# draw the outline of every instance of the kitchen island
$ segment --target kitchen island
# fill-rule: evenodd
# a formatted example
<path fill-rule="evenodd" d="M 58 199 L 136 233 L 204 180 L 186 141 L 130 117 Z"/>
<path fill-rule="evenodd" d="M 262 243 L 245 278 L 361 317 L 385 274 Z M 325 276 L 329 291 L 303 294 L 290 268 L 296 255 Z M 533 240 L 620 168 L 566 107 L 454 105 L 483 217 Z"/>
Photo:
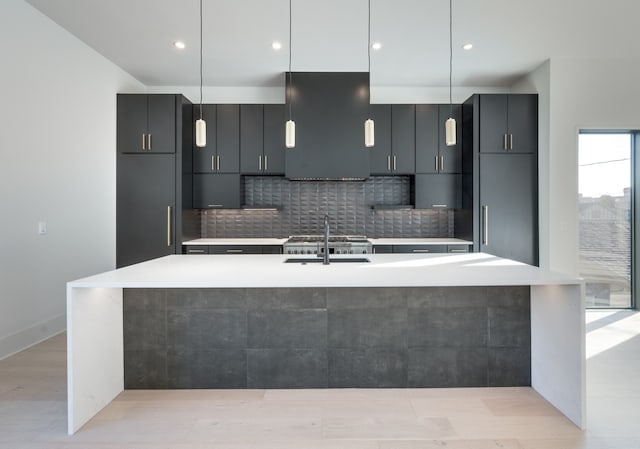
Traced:
<path fill-rule="evenodd" d="M 369 263 L 283 263 L 288 256 L 169 256 L 68 283 L 68 432 L 75 432 L 125 388 L 213 388 L 396 387 L 530 385 L 580 427 L 584 425 L 584 330 L 583 283 L 578 279 L 481 253 L 424 255 L 402 254 L 367 255 Z M 210 363 L 194 368 L 194 361 L 213 357 L 227 370 L 218 370 Z"/>

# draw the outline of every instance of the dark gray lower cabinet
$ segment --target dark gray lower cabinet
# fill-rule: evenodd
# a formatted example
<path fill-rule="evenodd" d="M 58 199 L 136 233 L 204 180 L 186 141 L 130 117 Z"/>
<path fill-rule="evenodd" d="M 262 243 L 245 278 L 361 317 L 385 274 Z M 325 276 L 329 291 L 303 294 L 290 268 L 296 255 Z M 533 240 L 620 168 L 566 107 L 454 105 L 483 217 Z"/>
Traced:
<path fill-rule="evenodd" d="M 121 267 L 175 253 L 176 228 L 176 181 L 175 154 L 118 154 L 117 165 L 116 254 L 116 266 Z"/>
<path fill-rule="evenodd" d="M 209 246 L 207 245 L 184 245 L 183 248 L 183 254 L 209 254 Z"/>
<path fill-rule="evenodd" d="M 528 286 L 508 287 L 320 288 L 123 289 L 124 389 L 183 388 L 392 388 L 526 386 L 531 385 L 530 290 Z"/>
<path fill-rule="evenodd" d="M 433 253 L 447 253 L 447 245 L 393 245 L 393 253 L 413 253 L 417 254 L 424 253 L 422 254 Z"/>
<path fill-rule="evenodd" d="M 193 174 L 194 183 L 193 190 L 193 207 L 197 209 L 218 208 L 226 208 L 239 209 L 241 205 L 241 180 L 239 174 L 215 174 Z"/>
<path fill-rule="evenodd" d="M 184 245 L 183 253 L 186 254 L 262 254 L 282 254 L 282 245 Z"/>
<path fill-rule="evenodd" d="M 480 220 L 480 251 L 533 265 L 538 264 L 537 239 L 537 166 L 534 154 L 480 154 L 480 209 L 478 213 Z"/>
<path fill-rule="evenodd" d="M 417 174 L 415 177 L 415 205 L 416 209 L 424 209 L 441 208 L 454 209 L 462 207 L 462 175 L 454 174 Z"/>

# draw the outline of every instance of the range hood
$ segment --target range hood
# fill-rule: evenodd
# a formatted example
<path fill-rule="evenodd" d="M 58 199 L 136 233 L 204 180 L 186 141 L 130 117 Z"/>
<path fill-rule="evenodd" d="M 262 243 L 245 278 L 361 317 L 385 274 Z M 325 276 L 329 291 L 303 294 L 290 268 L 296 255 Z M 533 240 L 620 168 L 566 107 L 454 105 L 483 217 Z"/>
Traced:
<path fill-rule="evenodd" d="M 367 118 L 369 99 L 369 73 L 349 72 L 292 72 L 291 87 L 286 73 L 287 91 L 291 94 L 292 116 L 296 124 L 296 148 L 285 149 L 285 177 L 294 180 L 364 180 L 370 176 L 369 149 L 364 146 L 364 122 Z"/>

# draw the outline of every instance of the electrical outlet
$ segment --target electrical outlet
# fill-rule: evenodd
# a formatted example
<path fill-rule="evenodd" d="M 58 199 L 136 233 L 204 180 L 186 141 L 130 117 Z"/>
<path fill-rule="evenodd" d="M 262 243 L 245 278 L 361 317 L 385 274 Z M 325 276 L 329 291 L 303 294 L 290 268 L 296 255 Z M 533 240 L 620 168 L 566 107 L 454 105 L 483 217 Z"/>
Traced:
<path fill-rule="evenodd" d="M 43 235 L 47 234 L 47 223 L 44 221 L 39 221 L 38 224 L 38 233 L 39 235 Z"/>

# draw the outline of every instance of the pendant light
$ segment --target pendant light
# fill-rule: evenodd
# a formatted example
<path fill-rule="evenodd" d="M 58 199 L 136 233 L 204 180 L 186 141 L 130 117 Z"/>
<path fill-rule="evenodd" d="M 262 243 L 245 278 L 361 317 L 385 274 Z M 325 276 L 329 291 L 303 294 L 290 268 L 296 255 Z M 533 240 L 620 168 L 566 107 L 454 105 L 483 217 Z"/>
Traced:
<path fill-rule="evenodd" d="M 206 146 L 206 123 L 202 117 L 202 108 L 203 74 L 203 56 L 202 45 L 203 41 L 202 18 L 202 0 L 198 3 L 200 4 L 199 17 L 200 15 L 200 94 L 199 115 L 199 119 L 195 123 L 195 127 L 196 139 L 195 137 L 196 146 L 201 148 Z"/>
<path fill-rule="evenodd" d="M 371 106 L 370 108 L 371 100 L 370 96 L 371 82 L 371 36 L 371 10 L 370 5 L 371 1 L 368 0 L 368 62 L 369 84 L 368 114 L 368 118 L 364 121 L 364 127 L 365 147 L 373 147 L 375 143 L 375 133 L 374 122 L 371 116 Z"/>
<path fill-rule="evenodd" d="M 289 118 L 286 124 L 285 144 L 286 148 L 295 148 L 295 123 L 292 118 L 291 90 L 292 86 L 292 76 L 291 69 L 292 51 L 291 53 L 292 45 L 292 0 L 289 0 L 289 74 L 288 72 L 289 78 L 288 88 L 286 93 L 289 109 Z"/>
<path fill-rule="evenodd" d="M 452 39 L 452 0 L 449 0 L 449 75 L 449 89 L 450 111 L 450 117 L 446 120 L 445 127 L 445 140 L 446 146 L 456 146 L 456 122 L 453 117 L 452 94 L 452 56 L 453 52 Z"/>

